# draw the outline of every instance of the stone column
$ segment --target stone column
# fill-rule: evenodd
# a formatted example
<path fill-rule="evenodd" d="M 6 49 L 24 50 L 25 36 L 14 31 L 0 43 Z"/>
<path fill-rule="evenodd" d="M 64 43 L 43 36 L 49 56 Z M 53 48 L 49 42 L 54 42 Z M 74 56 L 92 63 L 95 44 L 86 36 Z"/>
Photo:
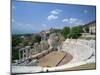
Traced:
<path fill-rule="evenodd" d="M 25 59 L 29 58 L 28 57 L 28 52 L 27 51 L 29 50 L 25 49 Z"/>
<path fill-rule="evenodd" d="M 26 54 L 25 52 L 26 56 L 26 59 L 29 58 L 30 52 L 30 46 L 26 46 L 25 50 Z"/>
<path fill-rule="evenodd" d="M 23 48 L 19 49 L 19 60 L 21 61 L 23 58 Z M 21 58 L 21 56 L 22 56 L 22 57 Z"/>
<path fill-rule="evenodd" d="M 24 57 L 25 53 L 25 51 L 24 53 L 25 49 L 23 49 L 22 52 L 22 59 L 25 60 L 25 55 Z"/>
<path fill-rule="evenodd" d="M 21 53 L 19 49 L 19 62 L 21 58 Z"/>

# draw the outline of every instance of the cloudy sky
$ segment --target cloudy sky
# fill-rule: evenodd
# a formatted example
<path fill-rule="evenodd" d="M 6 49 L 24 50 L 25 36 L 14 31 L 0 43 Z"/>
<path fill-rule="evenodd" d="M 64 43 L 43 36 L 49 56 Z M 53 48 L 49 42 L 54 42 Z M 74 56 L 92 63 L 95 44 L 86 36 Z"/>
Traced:
<path fill-rule="evenodd" d="M 94 6 L 84 6 L 80 5 L 64 4 L 56 4 L 42 3 L 26 2 L 20 2 L 13 0 L 12 5 L 12 33 L 18 33 L 16 34 L 25 33 L 33 33 L 40 32 L 42 30 L 47 30 L 51 28 L 51 27 L 54 28 L 62 29 L 65 26 L 70 26 L 83 25 L 96 19 L 96 7 Z"/>

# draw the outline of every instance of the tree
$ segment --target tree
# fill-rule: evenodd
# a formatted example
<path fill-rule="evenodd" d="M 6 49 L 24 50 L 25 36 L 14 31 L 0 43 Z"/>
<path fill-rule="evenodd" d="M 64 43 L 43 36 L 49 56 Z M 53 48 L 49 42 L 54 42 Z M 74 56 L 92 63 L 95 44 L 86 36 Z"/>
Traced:
<path fill-rule="evenodd" d="M 18 57 L 19 53 L 18 49 L 14 48 L 12 48 L 12 60 L 18 60 L 19 59 L 19 55 Z"/>
<path fill-rule="evenodd" d="M 22 42 L 24 45 L 25 46 L 29 45 L 28 42 L 30 41 L 26 40 L 22 40 L 24 41 Z"/>
<path fill-rule="evenodd" d="M 16 36 L 12 36 L 12 45 L 13 47 L 19 45 L 20 42 L 21 44 L 22 40 L 20 37 Z"/>
<path fill-rule="evenodd" d="M 82 30 L 82 26 L 75 26 L 74 28 L 73 26 L 69 35 L 70 38 L 76 39 L 80 37 L 81 35 Z"/>
<path fill-rule="evenodd" d="M 66 38 L 67 38 L 69 33 L 70 33 L 70 28 L 68 27 L 64 27 L 62 31 L 62 35 Z"/>
<path fill-rule="evenodd" d="M 32 37 L 32 41 L 35 43 L 38 42 L 38 44 L 41 40 L 41 36 L 37 35 L 33 35 Z"/>

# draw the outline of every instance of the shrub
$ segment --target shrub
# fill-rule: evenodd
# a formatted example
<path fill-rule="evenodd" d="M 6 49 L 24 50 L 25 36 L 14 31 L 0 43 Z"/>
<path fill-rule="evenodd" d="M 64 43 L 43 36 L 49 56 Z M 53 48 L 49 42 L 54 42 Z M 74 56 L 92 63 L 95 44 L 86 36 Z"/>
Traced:
<path fill-rule="evenodd" d="M 18 49 L 12 48 L 12 60 L 16 60 L 17 59 L 18 61 L 19 57 L 19 53 Z"/>
<path fill-rule="evenodd" d="M 70 33 L 70 28 L 68 27 L 64 27 L 62 31 L 62 35 L 66 38 L 67 38 L 69 33 Z"/>
<path fill-rule="evenodd" d="M 74 28 L 73 26 L 69 35 L 69 38 L 77 39 L 78 38 L 81 36 L 82 28 L 81 26 L 75 26 Z"/>
<path fill-rule="evenodd" d="M 41 36 L 37 35 L 33 35 L 32 37 L 32 41 L 35 43 L 38 42 L 38 44 L 41 40 Z"/>

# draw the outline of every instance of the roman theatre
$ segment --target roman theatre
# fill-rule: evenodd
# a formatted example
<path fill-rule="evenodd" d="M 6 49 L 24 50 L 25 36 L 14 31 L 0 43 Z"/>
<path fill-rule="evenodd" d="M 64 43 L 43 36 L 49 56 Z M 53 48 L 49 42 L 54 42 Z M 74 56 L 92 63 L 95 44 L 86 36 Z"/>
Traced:
<path fill-rule="evenodd" d="M 12 64 L 12 73 L 29 73 L 44 72 L 56 71 L 60 71 L 65 70 L 65 71 L 72 70 L 87 69 L 91 69 L 95 68 L 95 65 L 96 61 L 95 60 L 95 40 L 91 40 L 79 39 L 67 39 L 62 43 L 61 47 L 59 47 L 56 49 L 51 46 L 50 47 L 48 50 L 45 50 L 37 54 L 33 55 L 31 53 L 32 49 L 29 46 L 24 48 L 20 49 L 20 51 L 22 54 L 21 56 L 19 53 L 19 55 L 21 59 L 18 63 L 14 64 Z M 87 68 L 86 68 L 83 66 L 87 66 Z M 91 66 L 92 63 L 92 66 L 94 66 L 94 67 L 92 67 Z M 50 40 L 49 41 L 50 43 Z"/>

